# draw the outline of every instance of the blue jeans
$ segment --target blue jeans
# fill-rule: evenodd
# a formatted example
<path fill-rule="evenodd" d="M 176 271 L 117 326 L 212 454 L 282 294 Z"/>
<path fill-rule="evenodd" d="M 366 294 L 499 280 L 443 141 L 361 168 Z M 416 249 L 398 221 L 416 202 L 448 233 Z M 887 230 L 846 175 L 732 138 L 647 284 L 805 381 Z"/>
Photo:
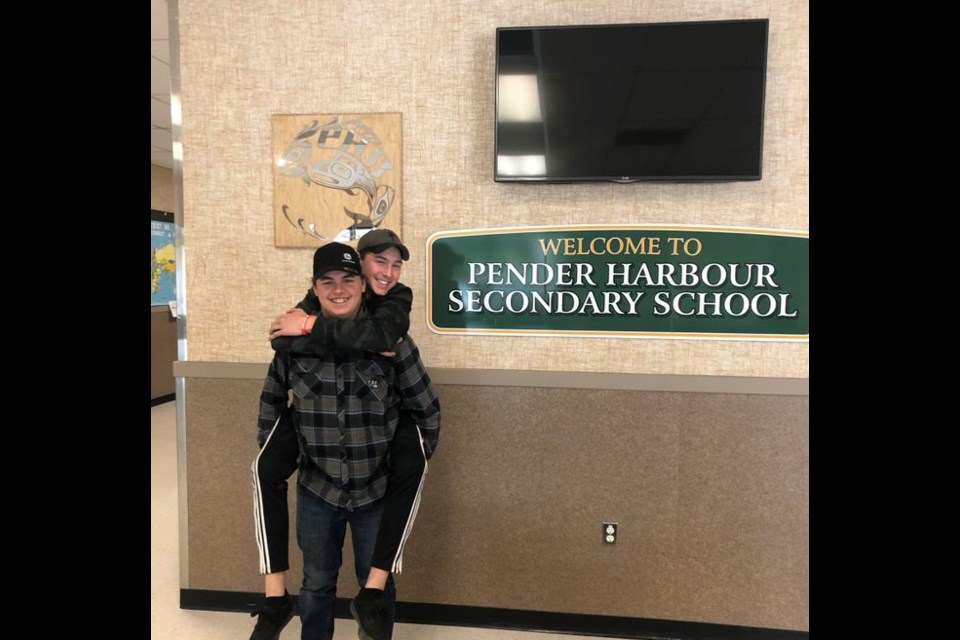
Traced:
<path fill-rule="evenodd" d="M 382 501 L 373 505 L 353 511 L 338 509 L 324 502 L 297 482 L 297 542 L 303 554 L 303 583 L 299 592 L 298 601 L 302 629 L 301 640 L 332 640 L 334 632 L 334 608 L 338 575 L 342 562 L 342 547 L 348 522 L 350 526 L 355 558 L 355 568 L 358 584 L 363 587 L 367 578 L 384 505 Z M 388 626 L 392 635 L 395 610 L 395 586 L 392 575 L 388 580 L 385 592 Z"/>

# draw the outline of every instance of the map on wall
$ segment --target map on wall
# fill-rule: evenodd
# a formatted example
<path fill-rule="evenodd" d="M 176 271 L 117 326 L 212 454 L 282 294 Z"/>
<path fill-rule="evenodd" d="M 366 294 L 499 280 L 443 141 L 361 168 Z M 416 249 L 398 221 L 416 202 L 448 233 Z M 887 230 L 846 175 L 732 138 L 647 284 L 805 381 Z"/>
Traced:
<path fill-rule="evenodd" d="M 176 291 L 175 287 L 176 279 L 175 224 L 172 213 L 151 209 L 151 306 L 167 305 L 170 301 L 176 301 Z"/>

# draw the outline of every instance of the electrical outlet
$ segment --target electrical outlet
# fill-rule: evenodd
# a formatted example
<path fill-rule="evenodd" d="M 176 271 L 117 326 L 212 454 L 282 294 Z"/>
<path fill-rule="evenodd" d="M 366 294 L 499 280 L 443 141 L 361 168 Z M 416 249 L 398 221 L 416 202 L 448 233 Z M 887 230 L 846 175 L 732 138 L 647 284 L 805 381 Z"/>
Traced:
<path fill-rule="evenodd" d="M 605 544 L 615 544 L 617 540 L 618 530 L 618 523 L 608 522 L 603 522 L 603 540 Z"/>

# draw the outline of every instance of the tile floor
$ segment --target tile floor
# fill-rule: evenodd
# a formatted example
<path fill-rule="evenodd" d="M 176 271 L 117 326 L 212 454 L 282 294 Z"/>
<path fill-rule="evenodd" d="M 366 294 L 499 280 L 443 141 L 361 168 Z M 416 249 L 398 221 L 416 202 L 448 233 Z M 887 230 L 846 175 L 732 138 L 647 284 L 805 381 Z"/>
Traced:
<path fill-rule="evenodd" d="M 179 561 L 175 402 L 170 402 L 152 407 L 151 514 L 151 640 L 247 640 L 253 628 L 253 619 L 248 614 L 181 610 L 179 606 Z M 578 636 L 502 630 L 408 624 L 396 624 L 393 640 L 594 640 L 596 636 Z M 357 640 L 357 629 L 355 621 L 337 619 L 335 640 Z M 281 635 L 281 640 L 296 640 L 300 633 L 299 617 L 295 617 Z"/>

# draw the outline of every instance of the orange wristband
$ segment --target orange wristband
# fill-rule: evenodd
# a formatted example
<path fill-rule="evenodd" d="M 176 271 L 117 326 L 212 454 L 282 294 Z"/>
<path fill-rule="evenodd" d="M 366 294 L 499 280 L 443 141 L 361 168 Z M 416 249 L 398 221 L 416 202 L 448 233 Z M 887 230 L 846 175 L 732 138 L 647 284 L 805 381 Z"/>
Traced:
<path fill-rule="evenodd" d="M 307 315 L 302 322 L 301 327 L 301 335 L 302 335 L 306 336 L 310 334 L 310 332 L 306 327 L 307 322 L 310 317 L 311 316 Z"/>

